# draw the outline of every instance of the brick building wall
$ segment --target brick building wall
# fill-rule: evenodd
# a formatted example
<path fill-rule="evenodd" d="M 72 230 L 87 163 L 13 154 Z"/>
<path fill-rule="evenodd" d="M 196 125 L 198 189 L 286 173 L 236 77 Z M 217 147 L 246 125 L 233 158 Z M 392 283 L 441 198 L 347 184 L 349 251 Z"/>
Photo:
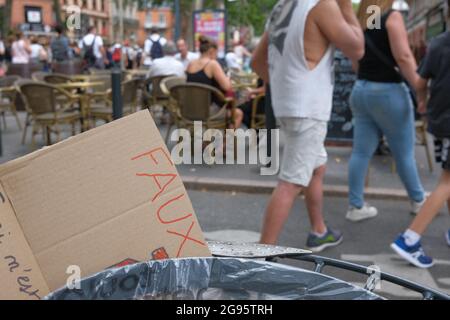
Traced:
<path fill-rule="evenodd" d="M 138 11 L 137 15 L 139 22 L 139 28 L 137 36 L 137 40 L 138 44 L 142 46 L 147 38 L 151 29 L 156 28 L 160 31 L 161 35 L 170 40 L 173 40 L 174 36 L 174 15 L 170 7 L 162 7 L 160 8 L 156 8 L 146 11 Z"/>
<path fill-rule="evenodd" d="M 53 2 L 52 0 L 12 0 L 11 21 L 11 29 L 17 28 L 21 25 L 27 23 L 26 16 L 26 7 L 32 7 L 37 9 L 41 12 L 42 24 L 52 26 L 54 25 Z M 0 0 L 0 6 L 4 6 L 6 0 Z"/>

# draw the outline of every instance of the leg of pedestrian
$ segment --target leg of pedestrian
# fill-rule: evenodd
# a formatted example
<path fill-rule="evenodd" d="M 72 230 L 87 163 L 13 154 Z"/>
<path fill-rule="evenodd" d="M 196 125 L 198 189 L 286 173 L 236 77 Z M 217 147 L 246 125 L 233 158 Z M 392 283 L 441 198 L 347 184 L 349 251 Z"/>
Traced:
<path fill-rule="evenodd" d="M 388 106 L 379 108 L 380 112 L 374 112 L 374 117 L 386 136 L 389 145 L 396 163 L 398 173 L 407 191 L 411 201 L 411 213 L 417 214 L 424 203 L 425 197 L 425 193 L 419 175 L 415 155 L 415 144 L 416 136 L 413 109 L 406 89 L 401 85 L 392 85 L 392 89 L 385 93 L 393 103 Z"/>
<path fill-rule="evenodd" d="M 346 218 L 353 222 L 357 222 L 376 217 L 378 213 L 377 209 L 366 204 L 364 200 L 364 196 L 365 180 L 368 174 L 370 160 L 373 156 L 378 146 L 381 134 L 380 130 L 376 124 L 367 112 L 364 95 L 366 91 L 364 87 L 364 82 L 356 83 L 351 99 L 351 103 L 354 119 L 354 141 L 352 154 L 349 163 L 349 209 Z"/>
<path fill-rule="evenodd" d="M 417 217 L 409 228 L 419 234 L 423 234 L 427 227 L 438 214 L 440 210 L 444 207 L 446 203 L 449 204 L 450 192 L 450 171 L 444 171 L 437 188 L 430 196 L 424 205 L 422 209 Z"/>
<path fill-rule="evenodd" d="M 430 196 L 427 200 L 416 218 L 406 232 L 399 236 L 395 242 L 391 246 L 392 249 L 403 258 L 412 264 L 420 268 L 431 268 L 434 264 L 433 259 L 425 254 L 420 241 L 422 236 L 430 224 L 444 206 L 450 197 L 450 171 L 444 171 L 437 188 Z M 446 235 L 448 241 L 449 234 Z"/>
<path fill-rule="evenodd" d="M 283 181 L 280 181 L 273 193 L 267 208 L 262 230 L 261 241 L 262 244 L 268 244 L 273 245 L 277 243 L 280 234 L 293 206 L 295 200 L 303 188 Z"/>
<path fill-rule="evenodd" d="M 325 234 L 327 230 L 324 220 L 323 215 L 323 179 L 325 175 L 326 170 L 326 166 L 322 166 L 315 171 L 313 177 L 309 186 L 305 189 L 305 193 L 306 205 L 308 212 L 311 224 L 311 230 L 315 233 L 321 235 Z"/>
<path fill-rule="evenodd" d="M 324 165 L 315 170 L 311 182 L 305 192 L 306 204 L 311 224 L 311 232 L 308 237 L 306 247 L 313 252 L 321 252 L 327 248 L 339 245 L 343 239 L 342 233 L 334 230 L 326 226 L 323 213 L 323 181 L 326 171 L 326 166 Z"/>

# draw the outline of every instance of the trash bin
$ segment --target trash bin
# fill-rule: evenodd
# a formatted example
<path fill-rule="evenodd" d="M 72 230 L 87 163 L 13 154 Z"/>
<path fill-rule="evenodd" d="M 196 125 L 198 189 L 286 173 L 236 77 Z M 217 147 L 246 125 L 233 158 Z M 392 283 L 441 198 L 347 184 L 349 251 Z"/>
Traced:
<path fill-rule="evenodd" d="M 46 299 L 53 300 L 186 300 L 381 300 L 382 298 L 368 291 L 332 277 L 298 268 L 262 260 L 255 260 L 232 258 L 198 258 L 196 259 L 178 259 L 148 262 L 105 271 L 81 281 L 79 289 L 63 288 L 49 295 Z"/>

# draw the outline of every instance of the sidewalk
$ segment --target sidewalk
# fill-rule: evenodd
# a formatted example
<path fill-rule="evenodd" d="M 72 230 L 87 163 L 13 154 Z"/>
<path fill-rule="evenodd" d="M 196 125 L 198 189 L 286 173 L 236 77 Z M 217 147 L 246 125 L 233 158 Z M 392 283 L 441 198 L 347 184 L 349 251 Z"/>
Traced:
<path fill-rule="evenodd" d="M 216 191 L 228 191 L 258 193 L 270 193 L 277 184 L 277 176 L 260 176 L 260 166 L 250 165 L 179 165 L 178 169 L 188 189 Z M 374 199 L 406 199 L 406 193 L 397 174 L 392 172 L 392 158 L 388 156 L 376 156 L 372 161 L 370 171 L 369 187 L 366 197 Z M 325 191 L 327 196 L 333 196 L 346 197 L 348 192 L 347 184 L 348 163 L 351 153 L 351 148 L 347 147 L 327 147 L 329 155 L 328 171 L 325 180 Z M 31 152 L 30 127 L 28 133 L 26 145 L 21 145 L 22 132 L 18 129 L 14 118 L 7 114 L 7 129 L 5 130 L 2 125 L 3 155 L 0 159 L 0 164 Z M 426 191 L 432 191 L 439 177 L 441 170 L 436 164 L 432 174 L 429 170 L 424 147 L 418 146 L 416 152 L 417 161 L 421 178 Z M 42 135 L 37 135 L 37 142 L 39 146 L 43 145 Z M 68 137 L 70 130 L 68 129 L 63 132 L 62 137 Z M 25 114 L 20 112 L 20 118 L 24 124 Z M 165 127 L 161 127 L 162 133 L 165 137 Z M 281 144 L 284 139 L 280 138 Z"/>
<path fill-rule="evenodd" d="M 188 189 L 216 191 L 223 191 L 255 193 L 271 193 L 277 182 L 277 176 L 260 176 L 260 167 L 253 165 L 218 165 L 214 166 L 200 165 L 180 165 L 178 169 Z M 393 172 L 393 158 L 389 156 L 375 156 L 371 163 L 369 175 L 369 184 L 366 194 L 368 199 L 391 199 L 404 200 L 408 198 L 398 174 Z M 329 160 L 327 172 L 324 183 L 325 194 L 328 196 L 347 197 L 348 191 L 348 164 L 352 151 L 351 147 L 328 147 Z M 432 191 L 436 185 L 441 172 L 440 167 L 434 163 L 434 171 L 430 172 L 424 146 L 416 146 L 416 157 L 421 179 L 426 191 Z"/>

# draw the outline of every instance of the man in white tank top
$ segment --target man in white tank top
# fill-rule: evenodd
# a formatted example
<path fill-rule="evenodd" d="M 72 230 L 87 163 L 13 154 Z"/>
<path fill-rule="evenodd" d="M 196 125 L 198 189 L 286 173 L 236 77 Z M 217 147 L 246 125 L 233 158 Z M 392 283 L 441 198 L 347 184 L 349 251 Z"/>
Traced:
<path fill-rule="evenodd" d="M 268 22 L 266 32 L 254 54 L 252 66 L 260 76 L 271 84 L 273 110 L 286 137 L 279 183 L 273 194 L 267 209 L 262 235 L 261 242 L 267 244 L 275 244 L 289 215 L 295 200 L 300 192 L 304 191 L 312 227 L 312 231 L 307 240 L 307 247 L 315 252 L 321 251 L 328 247 L 338 245 L 343 239 L 341 232 L 332 230 L 325 225 L 322 209 L 323 191 L 323 178 L 326 170 L 327 154 L 324 145 L 327 133 L 327 127 L 331 114 L 334 83 L 334 47 L 340 48 L 350 59 L 357 61 L 364 56 L 364 37 L 353 11 L 351 0 L 280 0 L 273 10 Z"/>

